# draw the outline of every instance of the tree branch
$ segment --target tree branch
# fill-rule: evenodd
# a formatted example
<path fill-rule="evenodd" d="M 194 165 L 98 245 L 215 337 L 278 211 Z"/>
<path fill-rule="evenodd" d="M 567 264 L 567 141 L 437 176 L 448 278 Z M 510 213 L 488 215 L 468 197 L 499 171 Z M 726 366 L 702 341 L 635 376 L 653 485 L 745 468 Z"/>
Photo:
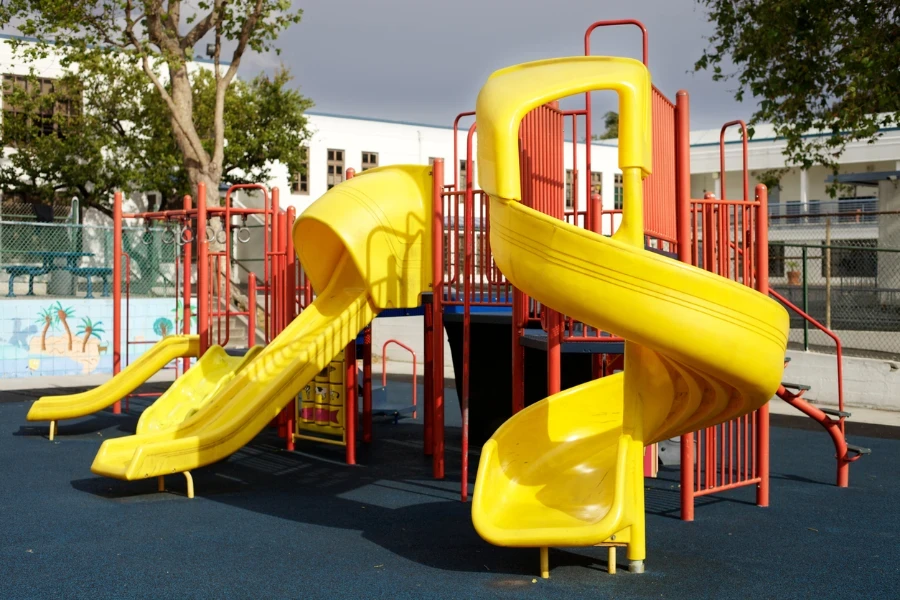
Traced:
<path fill-rule="evenodd" d="M 183 50 L 192 47 L 210 31 L 218 26 L 221 21 L 224 14 L 223 8 L 225 3 L 225 0 L 215 0 L 213 8 L 204 18 L 197 22 L 194 26 L 181 40 L 180 45 Z"/>

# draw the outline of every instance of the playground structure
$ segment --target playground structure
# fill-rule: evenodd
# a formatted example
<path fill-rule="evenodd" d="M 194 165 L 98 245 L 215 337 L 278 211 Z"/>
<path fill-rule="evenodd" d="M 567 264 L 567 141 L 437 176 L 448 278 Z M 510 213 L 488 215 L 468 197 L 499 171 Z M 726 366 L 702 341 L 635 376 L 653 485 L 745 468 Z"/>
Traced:
<path fill-rule="evenodd" d="M 681 435 L 683 518 L 691 519 L 695 497 L 741 486 L 757 486 L 757 504 L 768 505 L 768 398 L 800 387 L 779 383 L 784 361 L 787 315 L 768 295 L 766 189 L 759 185 L 751 199 L 745 162 L 743 199 L 690 198 L 688 94 L 679 91 L 674 104 L 649 84 L 647 33 L 638 22 L 595 22 L 585 34 L 585 56 L 528 63 L 496 72 L 482 90 L 475 110 L 480 149 L 474 157 L 475 123 L 467 135 L 465 191 L 445 184 L 443 165 L 377 167 L 335 187 L 295 220 L 292 208 L 280 210 L 277 191 L 254 186 L 264 194 L 263 209 L 235 208 L 226 192 L 224 206 L 208 206 L 205 187 L 198 189 L 196 209 L 188 196 L 181 211 L 123 214 L 120 194 L 113 205 L 117 232 L 126 218 L 176 227 L 184 247 L 180 280 L 185 311 L 190 311 L 192 272 L 196 272 L 197 328 L 193 334 L 188 314 L 181 330 L 123 369 L 120 353 L 122 289 L 127 290 L 127 256 L 117 254 L 113 273 L 115 377 L 106 385 L 79 396 L 38 400 L 28 419 L 56 421 L 92 413 L 124 398 L 164 364 L 181 357 L 185 372 L 143 417 L 136 435 L 104 442 L 92 467 L 95 473 L 128 480 L 184 473 L 192 496 L 191 470 L 229 456 L 268 424 L 276 425 L 290 450 L 299 440 L 344 444 L 348 463 L 355 463 L 358 346 L 363 357 L 362 439 L 371 442 L 371 320 L 377 316 L 423 314 L 425 325 L 424 453 L 432 456 L 433 476 L 445 476 L 443 321 L 452 314 L 462 322 L 462 369 L 458 374 L 462 415 L 461 498 L 468 499 L 469 404 L 471 400 L 473 313 L 504 315 L 512 330 L 511 417 L 484 446 L 476 484 L 472 518 L 481 536 L 496 544 L 541 547 L 542 574 L 548 573 L 548 545 L 626 546 L 634 571 L 644 568 L 643 473 L 651 474 L 655 463 L 644 445 Z M 564 210 L 563 121 L 582 119 L 588 140 L 591 134 L 591 90 L 611 89 L 620 93 L 620 161 L 624 182 L 624 208 L 606 211 L 585 177 L 586 209 Z M 228 276 L 232 245 L 250 215 L 264 222 L 264 274 L 262 283 L 250 276 L 246 307 L 237 307 Z M 590 34 L 600 25 L 637 24 L 643 33 L 644 61 L 590 56 Z M 531 343 L 546 352 L 548 400 L 526 407 L 525 349 Z M 847 465 L 856 457 L 842 436 L 845 413 L 820 417 L 796 393 L 791 402 L 827 426 L 838 448 L 839 485 L 846 485 Z M 563 391 L 561 377 L 563 345 L 583 347 L 592 357 L 588 383 Z M 244 357 L 229 357 L 224 350 L 235 318 L 246 319 L 250 333 Z M 584 109 L 560 111 L 557 98 L 584 93 Z M 265 348 L 254 348 L 259 303 Z M 476 159 L 481 190 L 473 185 Z M 586 170 L 590 174 L 590 144 L 586 145 Z"/>

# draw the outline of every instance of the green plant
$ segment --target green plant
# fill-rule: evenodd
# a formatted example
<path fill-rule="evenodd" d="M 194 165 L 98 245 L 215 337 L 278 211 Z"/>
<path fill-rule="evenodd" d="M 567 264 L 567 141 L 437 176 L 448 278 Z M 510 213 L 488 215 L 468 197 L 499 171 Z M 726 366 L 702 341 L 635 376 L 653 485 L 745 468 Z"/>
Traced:
<path fill-rule="evenodd" d="M 798 271 L 800 267 L 800 263 L 798 261 L 794 260 L 790 260 L 786 262 L 786 266 L 789 272 L 790 271 Z"/>

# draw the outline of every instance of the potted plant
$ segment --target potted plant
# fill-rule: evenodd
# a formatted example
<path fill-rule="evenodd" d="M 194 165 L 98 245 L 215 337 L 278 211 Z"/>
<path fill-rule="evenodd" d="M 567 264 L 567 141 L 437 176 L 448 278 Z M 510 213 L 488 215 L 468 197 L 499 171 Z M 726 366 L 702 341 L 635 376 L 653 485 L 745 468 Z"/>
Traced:
<path fill-rule="evenodd" d="M 793 260 L 786 262 L 788 285 L 800 285 L 801 281 L 801 277 L 800 266 L 799 262 Z"/>

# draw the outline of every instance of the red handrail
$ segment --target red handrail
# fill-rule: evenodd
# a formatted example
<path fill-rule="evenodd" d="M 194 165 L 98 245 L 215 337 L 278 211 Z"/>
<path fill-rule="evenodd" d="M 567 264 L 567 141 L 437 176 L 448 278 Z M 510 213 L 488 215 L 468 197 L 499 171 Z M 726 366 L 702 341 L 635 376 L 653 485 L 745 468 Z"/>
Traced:
<path fill-rule="evenodd" d="M 838 398 L 838 410 L 843 411 L 844 407 L 843 388 L 842 354 L 842 345 L 838 336 L 832 331 L 823 325 L 792 303 L 786 298 L 774 290 L 769 289 L 769 293 L 778 300 L 828 336 L 835 342 L 836 348 L 837 372 Z M 844 425 L 843 418 L 841 418 L 841 432 L 844 433 Z"/>
<path fill-rule="evenodd" d="M 416 354 L 410 347 L 395 339 L 389 339 L 383 344 L 382 351 L 382 387 L 386 387 L 387 379 L 386 363 L 387 359 L 386 349 L 389 344 L 394 344 L 401 347 L 409 352 L 412 356 L 412 375 L 413 381 L 412 404 L 414 409 L 413 414 L 413 419 L 417 418 L 417 369 Z"/>

